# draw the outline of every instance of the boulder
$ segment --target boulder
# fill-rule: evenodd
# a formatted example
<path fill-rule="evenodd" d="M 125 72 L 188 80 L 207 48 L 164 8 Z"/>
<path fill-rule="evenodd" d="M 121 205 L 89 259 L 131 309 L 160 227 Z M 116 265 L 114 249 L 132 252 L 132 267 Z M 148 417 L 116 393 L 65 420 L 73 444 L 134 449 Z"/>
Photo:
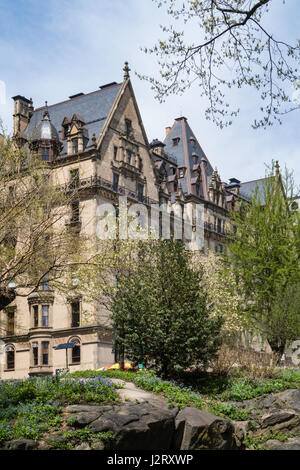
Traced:
<path fill-rule="evenodd" d="M 100 416 L 100 412 L 92 411 L 90 412 L 82 412 L 75 415 L 74 424 L 73 422 L 74 427 L 80 427 L 78 428 L 84 427 L 96 420 Z"/>
<path fill-rule="evenodd" d="M 68 413 L 72 413 L 91 412 L 98 412 L 99 414 L 110 409 L 112 409 L 112 406 L 108 405 L 107 406 L 93 405 L 70 405 L 65 408 L 65 412 Z"/>
<path fill-rule="evenodd" d="M 175 429 L 174 420 L 177 410 L 173 410 L 157 407 L 147 402 L 139 404 L 132 404 L 120 406 L 116 406 L 110 411 L 105 412 L 98 419 L 87 427 L 93 432 L 113 431 L 115 435 L 115 439 L 111 446 L 112 449 L 119 450 L 165 450 L 171 448 L 172 437 Z"/>
<path fill-rule="evenodd" d="M 105 450 L 105 446 L 104 442 L 98 439 L 92 441 L 91 450 Z"/>
<path fill-rule="evenodd" d="M 278 410 L 280 411 L 271 412 L 262 416 L 261 421 L 261 428 L 264 429 L 268 427 L 275 427 L 277 430 L 282 429 L 292 429 L 300 424 L 299 416 L 292 410 Z"/>
<path fill-rule="evenodd" d="M 227 420 L 216 416 L 210 413 L 191 407 L 186 407 L 179 412 L 175 421 L 176 433 L 175 431 L 174 448 L 182 450 L 198 450 L 203 449 L 224 450 L 241 448 L 241 445 L 236 445 L 235 431 L 234 426 Z"/>
<path fill-rule="evenodd" d="M 249 422 L 247 421 L 232 421 L 232 423 L 234 427 L 234 434 L 236 442 L 236 444 L 238 448 L 242 448 L 243 447 L 243 443 L 248 430 L 249 430 Z"/>
<path fill-rule="evenodd" d="M 297 412 L 300 412 L 300 389 L 291 389 L 280 393 L 276 394 L 276 398 L 283 402 L 285 406 L 294 410 Z"/>
<path fill-rule="evenodd" d="M 78 445 L 73 449 L 76 450 L 91 450 L 91 449 L 88 443 L 86 442 L 82 442 L 82 443 Z"/>
<path fill-rule="evenodd" d="M 298 437 L 296 438 L 290 438 L 283 442 L 282 442 L 275 440 L 270 440 L 265 443 L 265 446 L 270 450 L 300 450 L 300 438 Z"/>
<path fill-rule="evenodd" d="M 7 441 L 4 445 L 4 449 L 7 450 L 33 450 L 37 448 L 38 446 L 38 442 L 34 440 L 30 439 L 21 438 L 19 439 L 14 439 L 10 441 Z"/>

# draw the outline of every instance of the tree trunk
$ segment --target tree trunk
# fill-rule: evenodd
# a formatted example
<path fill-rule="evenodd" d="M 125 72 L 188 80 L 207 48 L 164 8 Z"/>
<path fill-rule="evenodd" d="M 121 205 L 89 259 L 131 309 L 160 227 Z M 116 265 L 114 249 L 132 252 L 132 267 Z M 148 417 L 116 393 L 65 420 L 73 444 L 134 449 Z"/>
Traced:
<path fill-rule="evenodd" d="M 124 371 L 125 369 L 125 360 L 124 347 L 125 346 L 121 345 L 120 350 L 120 356 L 119 360 L 120 364 L 120 370 Z"/>
<path fill-rule="evenodd" d="M 286 341 L 282 339 L 268 339 L 269 344 L 275 357 L 277 356 L 276 364 L 278 364 L 280 361 L 285 349 Z"/>

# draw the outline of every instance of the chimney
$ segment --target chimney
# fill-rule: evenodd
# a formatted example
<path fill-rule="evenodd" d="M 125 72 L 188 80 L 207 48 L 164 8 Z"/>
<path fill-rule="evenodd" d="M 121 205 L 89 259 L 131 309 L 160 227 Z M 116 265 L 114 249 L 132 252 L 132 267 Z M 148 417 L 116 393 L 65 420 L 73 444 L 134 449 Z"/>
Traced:
<path fill-rule="evenodd" d="M 32 115 L 34 110 L 33 105 L 32 98 L 28 99 L 20 95 L 17 95 L 11 98 L 14 100 L 14 116 L 13 114 L 14 122 L 14 134 L 15 136 L 18 132 L 23 133 Z"/>
<path fill-rule="evenodd" d="M 166 127 L 166 136 L 167 138 L 171 129 L 171 127 Z"/>

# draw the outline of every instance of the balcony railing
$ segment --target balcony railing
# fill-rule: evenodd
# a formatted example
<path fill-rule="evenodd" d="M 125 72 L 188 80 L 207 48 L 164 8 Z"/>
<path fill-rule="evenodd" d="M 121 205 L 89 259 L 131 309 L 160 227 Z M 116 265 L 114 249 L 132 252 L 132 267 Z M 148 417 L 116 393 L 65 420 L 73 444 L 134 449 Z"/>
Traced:
<path fill-rule="evenodd" d="M 105 180 L 104 178 L 97 176 L 91 176 L 91 177 L 80 179 L 78 180 L 76 185 L 74 185 L 74 182 L 65 184 L 58 187 L 66 192 L 91 188 L 103 188 L 108 190 L 118 195 L 122 196 L 126 196 L 134 201 L 143 203 L 147 205 L 156 204 L 159 202 L 152 199 L 147 196 L 143 196 L 142 199 L 137 192 L 124 186 L 119 185 L 116 187 L 112 181 Z"/>
<path fill-rule="evenodd" d="M 212 223 L 204 222 L 204 226 L 205 230 L 209 231 L 210 232 L 218 234 L 222 236 L 228 236 L 228 232 L 219 228 L 213 224 Z"/>

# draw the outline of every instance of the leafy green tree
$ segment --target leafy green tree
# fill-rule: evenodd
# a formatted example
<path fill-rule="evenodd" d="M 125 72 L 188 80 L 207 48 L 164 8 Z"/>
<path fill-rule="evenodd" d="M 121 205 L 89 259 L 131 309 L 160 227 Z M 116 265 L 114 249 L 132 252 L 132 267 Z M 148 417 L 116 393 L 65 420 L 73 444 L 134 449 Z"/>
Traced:
<path fill-rule="evenodd" d="M 299 85 L 299 75 L 298 70 L 300 54 L 300 41 L 295 38 L 294 44 L 290 44 L 265 25 L 265 18 L 271 18 L 272 8 L 279 1 L 272 0 L 152 0 L 160 7 L 165 6 L 174 23 L 167 26 L 161 26 L 165 36 L 149 49 L 145 48 L 144 52 L 157 56 L 160 69 L 159 80 L 152 76 L 138 75 L 149 82 L 161 102 L 170 94 L 181 94 L 195 82 L 199 84 L 202 96 L 207 98 L 206 118 L 212 120 L 221 127 L 231 124 L 233 118 L 237 116 L 239 109 L 232 107 L 228 102 L 229 89 L 249 87 L 257 91 L 261 99 L 260 116 L 253 123 L 253 128 L 270 126 L 276 120 L 280 122 L 282 115 L 300 107 L 299 100 L 293 99 L 290 87 Z M 195 42 L 191 43 L 186 37 L 194 25 L 200 30 Z"/>
<path fill-rule="evenodd" d="M 200 287 L 202 275 L 202 268 L 191 268 L 191 253 L 185 250 L 183 243 L 179 241 L 150 241 L 140 244 L 137 262 L 131 273 L 120 276 L 118 280 L 118 286 L 112 299 L 111 310 L 116 342 L 128 358 L 137 362 L 146 357 L 153 363 L 160 374 L 168 376 L 194 365 L 204 365 L 216 352 L 220 343 L 219 335 L 222 322 L 221 316 L 211 316 L 207 306 L 206 295 L 204 289 Z"/>
<path fill-rule="evenodd" d="M 282 354 L 288 339 L 292 339 L 291 326 L 295 325 L 294 331 L 295 339 L 300 332 L 299 326 L 296 328 L 299 309 L 289 308 L 288 319 L 284 317 L 286 309 L 281 310 L 282 300 L 291 298 L 291 289 L 295 290 L 299 283 L 299 212 L 291 209 L 291 202 L 293 198 L 293 181 L 288 171 L 283 178 L 279 173 L 279 168 L 277 162 L 270 170 L 260 189 L 257 185 L 249 203 L 244 203 L 232 215 L 233 232 L 227 255 L 230 268 L 241 282 L 241 294 L 244 300 L 240 303 L 249 322 L 249 327 L 266 337 L 273 351 Z"/>
<path fill-rule="evenodd" d="M 84 243 L 84 237 L 77 234 L 69 224 L 71 213 L 71 204 L 79 199 L 78 190 L 74 189 L 70 191 L 59 188 L 52 168 L 48 163 L 42 162 L 40 155 L 31 152 L 25 147 L 19 148 L 13 139 L 3 135 L 0 142 L 0 310 L 4 309 L 17 295 L 26 297 L 44 282 L 57 289 L 68 290 L 70 286 L 66 275 L 72 267 L 85 260 L 82 255 Z"/>

